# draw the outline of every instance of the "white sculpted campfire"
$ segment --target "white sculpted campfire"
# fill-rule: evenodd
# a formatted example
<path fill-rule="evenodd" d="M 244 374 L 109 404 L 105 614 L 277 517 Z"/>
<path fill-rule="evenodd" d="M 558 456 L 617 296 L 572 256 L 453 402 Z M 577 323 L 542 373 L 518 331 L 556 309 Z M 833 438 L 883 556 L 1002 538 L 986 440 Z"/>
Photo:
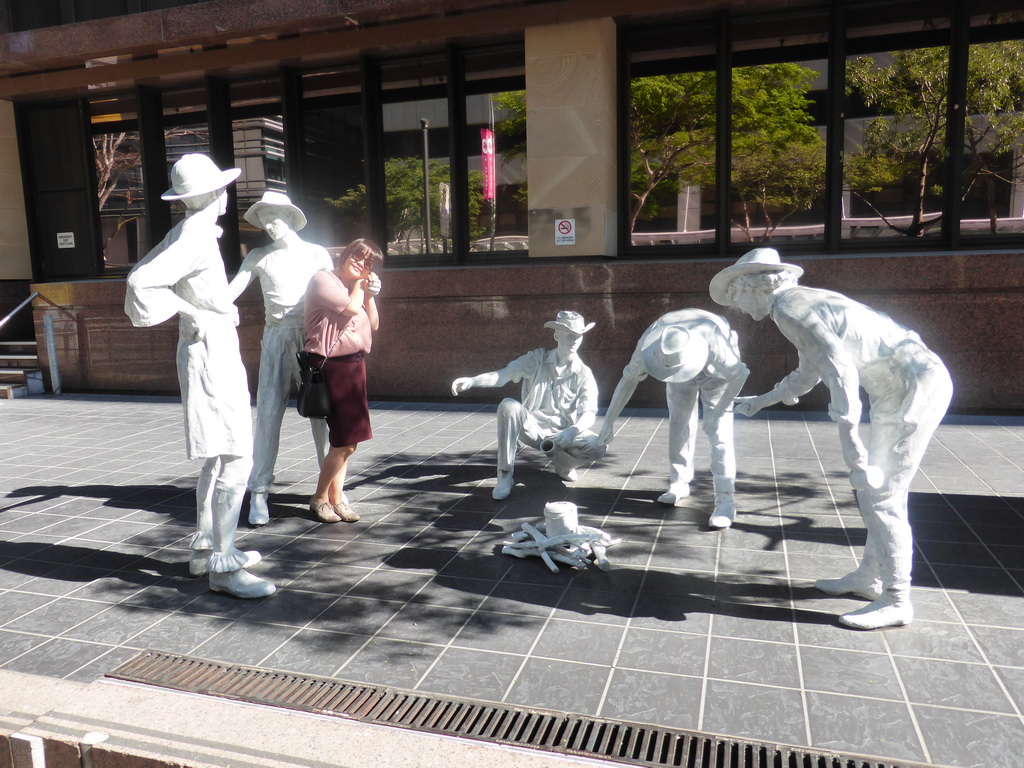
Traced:
<path fill-rule="evenodd" d="M 511 541 L 503 543 L 502 553 L 522 558 L 533 556 L 540 557 L 552 572 L 559 572 L 558 562 L 580 569 L 584 569 L 593 562 L 601 571 L 609 571 L 611 566 L 606 554 L 607 549 L 620 542 L 599 529 L 579 524 L 577 507 L 572 502 L 547 502 L 544 511 L 545 522 L 534 526 L 528 523 L 522 523 L 522 530 L 514 533 Z"/>

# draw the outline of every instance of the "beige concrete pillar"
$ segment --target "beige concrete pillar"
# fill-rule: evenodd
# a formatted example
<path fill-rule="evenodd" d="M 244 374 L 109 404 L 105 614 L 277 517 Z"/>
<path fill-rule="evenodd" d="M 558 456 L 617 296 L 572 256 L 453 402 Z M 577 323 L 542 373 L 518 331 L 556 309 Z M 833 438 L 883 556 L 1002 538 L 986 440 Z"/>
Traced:
<path fill-rule="evenodd" d="M 31 280 L 32 274 L 25 205 L 13 106 L 11 102 L 0 100 L 0 280 Z"/>
<path fill-rule="evenodd" d="M 525 34 L 530 257 L 594 255 L 617 256 L 616 137 L 616 27 L 610 18 L 528 28 Z M 558 220 L 574 220 L 574 244 L 556 244 L 556 224 Z"/>

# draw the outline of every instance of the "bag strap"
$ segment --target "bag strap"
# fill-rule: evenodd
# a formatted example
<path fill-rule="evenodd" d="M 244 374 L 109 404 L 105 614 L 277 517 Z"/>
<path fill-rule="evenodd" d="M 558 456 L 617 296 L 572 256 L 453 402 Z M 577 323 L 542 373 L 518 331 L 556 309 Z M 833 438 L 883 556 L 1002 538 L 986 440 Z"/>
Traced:
<path fill-rule="evenodd" d="M 338 337 L 328 352 L 328 355 L 324 357 L 324 358 L 319 369 L 322 372 L 328 358 L 333 350 L 337 345 L 345 330 L 339 333 Z"/>

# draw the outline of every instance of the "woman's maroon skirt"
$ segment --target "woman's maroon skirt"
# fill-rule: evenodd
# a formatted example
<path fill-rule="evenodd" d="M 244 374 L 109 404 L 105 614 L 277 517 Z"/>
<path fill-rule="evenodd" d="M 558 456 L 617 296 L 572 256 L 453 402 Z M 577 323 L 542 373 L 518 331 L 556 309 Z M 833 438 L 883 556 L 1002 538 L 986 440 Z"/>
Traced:
<path fill-rule="evenodd" d="M 352 355 L 328 358 L 323 368 L 331 403 L 331 415 L 326 419 L 329 429 L 329 441 L 331 446 L 338 447 L 353 445 L 363 442 L 372 438 L 366 390 L 366 373 L 364 356 L 361 352 Z"/>

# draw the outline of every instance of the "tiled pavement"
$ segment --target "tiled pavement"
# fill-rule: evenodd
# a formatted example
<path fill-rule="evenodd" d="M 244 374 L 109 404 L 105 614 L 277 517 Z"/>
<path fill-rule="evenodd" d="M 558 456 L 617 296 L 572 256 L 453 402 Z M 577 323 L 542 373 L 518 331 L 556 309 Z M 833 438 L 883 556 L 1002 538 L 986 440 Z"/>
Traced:
<path fill-rule="evenodd" d="M 266 560 L 253 570 L 276 581 L 279 594 L 262 601 L 242 601 L 208 592 L 205 580 L 188 578 L 186 542 L 194 524 L 194 485 L 199 463 L 184 461 L 180 405 L 175 399 L 70 395 L 0 402 L 0 668 L 90 682 L 147 647 L 244 664 L 485 700 L 556 709 L 755 739 L 955 766 L 1011 766 L 1024 752 L 1024 418 L 951 418 L 938 431 L 917 480 L 911 506 L 916 542 L 913 626 L 864 634 L 839 627 L 835 618 L 858 603 L 819 594 L 812 579 L 842 574 L 852 566 L 865 534 L 842 467 L 834 425 L 814 414 L 776 412 L 737 423 L 740 515 L 734 528 L 720 533 L 705 528 L 712 495 L 704 445 L 698 440 L 698 480 L 686 507 L 672 509 L 653 503 L 665 483 L 667 424 L 661 411 L 627 411 L 610 455 L 569 488 L 544 468 L 544 456 L 525 449 L 510 500 L 492 502 L 494 446 L 493 407 L 377 403 L 372 410 L 375 435 L 353 458 L 350 495 L 364 519 L 357 525 L 318 525 L 303 511 L 317 474 L 305 423 L 288 411 L 269 526 L 256 530 L 240 525 L 243 548 L 260 550 Z M 576 501 L 582 520 L 623 538 L 610 552 L 613 570 L 550 573 L 541 562 L 499 555 L 499 544 L 524 521 L 538 522 L 545 501 Z"/>

